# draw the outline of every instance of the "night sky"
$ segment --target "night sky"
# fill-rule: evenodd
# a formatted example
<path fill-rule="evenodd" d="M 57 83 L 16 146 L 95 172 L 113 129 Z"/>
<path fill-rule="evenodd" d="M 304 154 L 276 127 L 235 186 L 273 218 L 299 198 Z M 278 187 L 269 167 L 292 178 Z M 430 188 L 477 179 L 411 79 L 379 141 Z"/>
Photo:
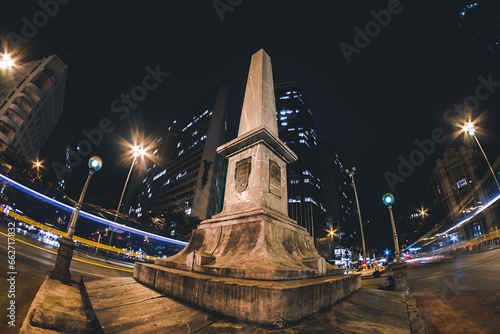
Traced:
<path fill-rule="evenodd" d="M 395 1 L 271 1 L 217 1 L 224 4 L 232 3 L 231 10 L 225 11 L 221 20 L 211 1 L 105 1 L 73 1 L 52 9 L 53 14 L 26 43 L 20 43 L 15 51 L 24 62 L 56 54 L 69 66 L 64 111 L 58 124 L 40 157 L 50 164 L 51 158 L 63 162 L 65 144 L 83 139 L 82 130 L 98 127 L 101 119 L 110 117 L 116 129 L 91 151 L 103 159 L 103 168 L 92 181 L 88 193 L 100 197 L 102 205 L 114 208 L 117 204 L 130 164 L 120 162 L 124 152 L 118 144 L 119 138 L 130 139 L 131 130 L 137 128 L 149 135 L 161 130 L 197 101 L 222 83 L 230 85 L 231 138 L 235 138 L 251 55 L 263 47 L 272 59 L 275 83 L 294 81 L 302 88 L 314 114 L 319 139 L 332 139 L 346 167 L 357 167 L 356 179 L 363 218 L 391 235 L 388 214 L 381 201 L 382 194 L 391 191 L 384 177 L 386 171 L 397 173 L 400 155 L 407 159 L 418 146 L 413 141 L 430 139 L 435 128 L 443 129 L 449 136 L 448 142 L 436 144 L 436 148 L 403 182 L 395 185 L 395 214 L 402 217 L 419 208 L 429 173 L 447 144 L 457 146 L 463 143 L 463 135 L 451 141 L 454 129 L 442 119 L 445 111 L 474 93 L 480 75 L 500 83 L 499 61 L 484 46 L 468 37 L 453 19 L 418 1 L 401 1 L 389 23 L 347 62 L 339 46 L 343 42 L 354 45 L 355 27 L 364 30 L 366 24 L 374 19 L 370 12 L 386 9 Z M 481 116 L 481 143 L 492 161 L 500 152 L 498 126 L 499 94 L 495 92 L 473 112 L 473 119 Z M 9 33 L 23 36 L 22 28 L 26 20 L 33 22 L 33 16 L 42 9 L 36 1 L 13 1 L 3 5 L 0 14 L 0 32 L 5 52 Z M 142 83 L 148 66 L 170 74 L 126 117 L 121 120 L 111 107 L 112 102 Z M 67 193 L 75 198 L 80 191 L 88 168 L 82 163 L 72 175 Z"/>

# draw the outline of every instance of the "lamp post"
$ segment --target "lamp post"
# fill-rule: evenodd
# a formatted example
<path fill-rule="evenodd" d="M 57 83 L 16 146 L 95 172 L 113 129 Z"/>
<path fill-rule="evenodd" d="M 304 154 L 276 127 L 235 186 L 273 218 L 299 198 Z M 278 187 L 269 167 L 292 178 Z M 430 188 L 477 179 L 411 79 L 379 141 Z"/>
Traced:
<path fill-rule="evenodd" d="M 347 169 L 345 170 L 346 172 L 351 178 L 353 184 L 358 213 L 360 225 L 362 239 L 363 253 L 363 260 L 366 261 L 366 251 L 364 235 L 363 226 L 359 204 L 358 196 L 357 195 L 357 191 L 355 183 L 354 176 L 356 169 L 355 167 L 352 167 L 352 172 Z"/>
<path fill-rule="evenodd" d="M 500 192 L 500 185 L 497 179 L 489 161 L 475 134 L 476 130 L 476 128 L 472 122 L 467 122 L 463 127 L 463 131 L 469 135 L 469 136 L 474 138 L 478 145 L 485 159 L 492 174 L 494 180 Z"/>
<path fill-rule="evenodd" d="M 407 289 L 406 276 L 406 265 L 401 262 L 400 250 L 399 247 L 397 234 L 393 214 L 392 209 L 392 205 L 394 202 L 394 197 L 391 193 L 386 193 L 382 198 L 383 203 L 388 207 L 390 214 L 391 224 L 392 226 L 394 243 L 395 247 L 396 263 L 392 268 L 394 272 L 394 276 L 396 288 L 396 290 L 401 290 L 403 291 Z"/>
<path fill-rule="evenodd" d="M 335 232 L 334 230 L 330 230 L 328 234 L 329 238 L 329 244 L 328 242 L 329 248 L 329 262 L 331 263 L 332 258 L 331 255 L 331 244 L 333 241 L 334 235 L 335 237 Z"/>
<path fill-rule="evenodd" d="M 393 238 L 395 246 L 396 263 L 399 264 L 401 263 L 400 251 L 399 247 L 397 234 L 392 210 L 392 205 L 394 202 L 394 197 L 392 194 L 388 193 L 384 195 L 382 199 L 384 204 L 388 207 L 390 213 L 390 217 L 392 226 L 393 234 Z"/>
<path fill-rule="evenodd" d="M 132 163 L 125 183 L 122 192 L 117 209 L 116 216 L 115 214 L 114 222 L 116 223 L 117 219 L 120 209 L 124 195 L 128 182 L 134 166 L 138 158 L 144 156 L 146 151 L 142 148 L 136 145 L 134 145 L 132 149 L 132 154 L 134 158 Z M 111 244 L 113 233 L 113 229 L 111 229 L 111 232 L 109 241 L 108 245 L 112 245 Z"/>
<path fill-rule="evenodd" d="M 67 238 L 63 237 L 59 239 L 60 246 L 59 247 L 56 262 L 50 273 L 50 277 L 56 279 L 66 282 L 71 282 L 71 275 L 69 270 L 74 250 L 76 247 L 72 240 L 74 233 L 79 213 L 91 178 L 94 173 L 102 168 L 102 161 L 98 156 L 94 156 L 89 159 L 88 165 L 89 167 L 89 174 L 79 199 L 75 206 L 75 209 L 71 216 L 67 231 Z"/>

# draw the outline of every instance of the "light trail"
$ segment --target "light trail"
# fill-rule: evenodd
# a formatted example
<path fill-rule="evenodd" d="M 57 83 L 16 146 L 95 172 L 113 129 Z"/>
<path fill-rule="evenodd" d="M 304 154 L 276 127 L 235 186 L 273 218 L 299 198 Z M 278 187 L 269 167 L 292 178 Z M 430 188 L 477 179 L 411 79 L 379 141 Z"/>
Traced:
<path fill-rule="evenodd" d="M 73 256 L 73 260 L 90 264 L 98 266 L 127 272 L 133 272 L 133 270 L 120 268 L 118 267 L 110 266 L 101 264 L 94 262 L 83 260 Z M 19 242 L 30 246 L 47 252 L 50 253 L 57 255 L 57 252 L 49 250 L 21 240 L 17 238 L 13 237 L 9 237 L 7 234 L 0 232 L 0 235 L 2 235 L 15 240 Z"/>
<path fill-rule="evenodd" d="M 141 230 L 114 222 L 91 214 L 84 211 L 80 211 L 79 215 L 83 217 L 98 223 L 115 227 L 130 232 L 137 234 L 146 236 L 150 238 L 168 243 L 182 246 L 186 246 L 188 243 L 180 240 L 173 239 Z M 35 191 L 9 178 L 2 174 L 0 174 L 0 179 L 7 183 L 24 192 L 47 203 L 68 211 L 72 213 L 75 209 L 72 207 Z"/>
<path fill-rule="evenodd" d="M 418 243 L 425 240 L 432 240 L 425 244 L 426 245 L 433 243 L 437 239 L 461 226 L 466 223 L 479 214 L 483 212 L 489 207 L 493 204 L 500 199 L 500 193 L 498 193 L 491 199 L 481 208 L 475 211 L 469 216 L 460 221 L 445 231 L 441 233 L 437 234 L 433 237 L 429 237 L 424 239 L 420 239 L 415 242 L 406 248 L 407 249 L 411 248 L 412 247 Z"/>

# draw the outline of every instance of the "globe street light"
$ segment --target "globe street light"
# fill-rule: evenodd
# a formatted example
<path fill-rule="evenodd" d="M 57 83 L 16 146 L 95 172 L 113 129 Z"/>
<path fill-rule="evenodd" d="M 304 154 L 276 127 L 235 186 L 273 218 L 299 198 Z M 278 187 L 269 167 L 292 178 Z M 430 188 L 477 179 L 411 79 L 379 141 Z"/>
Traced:
<path fill-rule="evenodd" d="M 59 239 L 60 246 L 59 247 L 56 262 L 50 273 L 50 277 L 56 279 L 66 282 L 71 282 L 71 275 L 69 270 L 74 250 L 76 247 L 72 241 L 78 216 L 91 178 L 94 173 L 102 168 L 102 161 L 98 156 L 94 156 L 89 159 L 88 165 L 89 169 L 89 174 L 79 199 L 71 216 L 67 231 L 67 237 Z"/>
<path fill-rule="evenodd" d="M 391 267 L 394 273 L 395 285 L 395 289 L 400 291 L 404 291 L 408 289 L 407 285 L 406 274 L 406 264 L 401 262 L 400 252 L 397 235 L 392 209 L 392 205 L 394 202 L 394 197 L 391 193 L 386 193 L 382 198 L 383 203 L 388 207 L 390 214 L 391 221 L 393 232 L 393 237 L 395 246 L 396 260 L 396 264 Z"/>
<path fill-rule="evenodd" d="M 136 162 L 139 157 L 143 157 L 146 153 L 146 150 L 140 147 L 141 146 L 134 145 L 132 148 L 132 154 L 134 158 L 132 163 L 125 183 L 119 202 L 114 220 L 115 224 L 117 220 L 117 219 L 120 209 L 124 195 L 130 176 L 134 166 Z M 111 229 L 111 232 L 109 241 L 109 245 L 111 245 L 112 238 L 113 234 L 113 229 Z"/>
<path fill-rule="evenodd" d="M 495 181 L 498 188 L 500 191 L 500 185 L 498 181 L 487 157 L 475 134 L 476 132 L 476 128 L 472 122 L 468 122 L 462 127 L 463 131 L 469 135 L 469 136 L 474 138 L 476 141 L 486 161 Z"/>
<path fill-rule="evenodd" d="M 397 265 L 401 263 L 400 251 L 399 247 L 397 234 L 392 210 L 392 205 L 394 202 L 394 197 L 392 194 L 388 193 L 383 196 L 382 200 L 384 204 L 388 207 L 390 213 L 390 217 L 393 231 L 393 236 L 395 247 L 396 261 Z"/>
<path fill-rule="evenodd" d="M 359 202 L 357 194 L 357 191 L 354 179 L 354 174 L 357 168 L 353 167 L 352 168 L 352 172 L 347 169 L 345 170 L 346 172 L 351 178 L 353 184 L 358 213 L 360 225 L 362 239 L 363 255 L 363 261 L 366 261 L 366 252 L 364 234 L 360 208 L 359 206 Z"/>

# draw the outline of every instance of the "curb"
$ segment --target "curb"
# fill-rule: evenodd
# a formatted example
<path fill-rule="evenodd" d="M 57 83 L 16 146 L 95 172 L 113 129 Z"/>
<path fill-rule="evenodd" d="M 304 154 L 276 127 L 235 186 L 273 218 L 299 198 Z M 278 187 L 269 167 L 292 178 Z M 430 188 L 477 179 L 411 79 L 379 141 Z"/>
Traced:
<path fill-rule="evenodd" d="M 407 293 L 405 293 L 405 297 L 407 308 L 411 332 L 413 334 L 428 334 L 426 327 L 419 310 L 417 304 L 415 300 L 411 294 L 409 287 Z"/>

